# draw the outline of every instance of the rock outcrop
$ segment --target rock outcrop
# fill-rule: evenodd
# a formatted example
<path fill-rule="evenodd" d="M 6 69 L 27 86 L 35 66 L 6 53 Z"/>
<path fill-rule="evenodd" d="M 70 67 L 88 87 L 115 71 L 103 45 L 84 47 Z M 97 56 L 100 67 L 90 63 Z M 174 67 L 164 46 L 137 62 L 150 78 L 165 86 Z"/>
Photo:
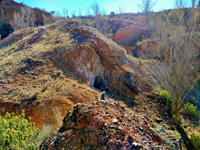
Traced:
<path fill-rule="evenodd" d="M 153 125 L 146 116 L 136 115 L 133 111 L 128 108 L 121 102 L 115 102 L 111 100 L 110 101 L 106 100 L 107 101 L 100 101 L 94 102 L 89 105 L 82 104 L 78 104 L 71 109 L 64 118 L 62 127 L 56 132 L 51 135 L 44 141 L 40 147 L 41 150 L 53 149 L 57 150 L 62 149 L 66 150 L 71 149 L 122 149 L 126 150 L 131 149 L 149 149 L 151 148 L 158 149 L 162 148 L 162 140 L 160 136 L 156 133 L 152 127 Z"/>

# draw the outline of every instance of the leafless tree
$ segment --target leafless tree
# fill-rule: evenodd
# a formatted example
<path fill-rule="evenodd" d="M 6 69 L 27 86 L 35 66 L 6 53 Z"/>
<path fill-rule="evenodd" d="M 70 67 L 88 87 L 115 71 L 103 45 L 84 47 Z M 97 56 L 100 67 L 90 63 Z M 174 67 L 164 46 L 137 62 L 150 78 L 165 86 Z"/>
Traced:
<path fill-rule="evenodd" d="M 22 23 L 23 25 L 23 20 L 22 15 L 18 12 L 14 12 L 12 21 L 10 22 L 12 26 L 13 26 L 15 30 L 22 29 L 23 28 Z"/>
<path fill-rule="evenodd" d="M 82 11 L 80 7 L 78 13 L 79 17 L 83 16 L 82 15 Z"/>
<path fill-rule="evenodd" d="M 46 24 L 50 23 L 50 21 L 48 17 L 44 14 L 42 14 L 43 18 L 44 24 Z"/>
<path fill-rule="evenodd" d="M 25 6 L 21 8 L 21 11 L 23 15 L 22 15 L 24 19 L 24 24 L 27 24 L 26 27 L 34 27 L 35 23 L 35 14 L 33 9 L 29 7 Z"/>
<path fill-rule="evenodd" d="M 90 7 L 87 7 L 86 13 L 85 13 L 88 17 L 90 14 Z"/>
<path fill-rule="evenodd" d="M 105 9 L 103 8 L 101 12 L 102 15 L 106 15 L 107 13 Z"/>
<path fill-rule="evenodd" d="M 111 23 L 110 25 L 109 20 L 102 20 L 102 24 L 101 29 L 102 31 L 101 32 L 106 36 L 108 36 L 106 35 L 110 33 Z"/>
<path fill-rule="evenodd" d="M 188 3 L 190 0 L 176 0 L 175 3 L 176 8 L 180 8 L 184 9 L 189 7 Z M 196 7 L 195 6 L 196 0 L 191 0 L 192 5 L 192 8 Z"/>
<path fill-rule="evenodd" d="M 173 101 L 172 102 L 172 111 L 174 123 L 179 124 L 180 122 L 180 112 L 182 104 L 191 90 L 193 89 L 200 78 L 200 74 L 199 70 L 200 66 L 200 62 L 199 58 L 200 54 L 199 48 L 197 43 L 200 39 L 200 33 L 196 31 L 196 25 L 199 21 L 199 16 L 195 16 L 194 14 L 191 14 L 186 26 L 184 22 L 177 25 L 171 24 L 164 24 L 158 27 L 151 37 L 150 42 L 155 43 L 155 45 L 152 49 L 148 50 L 148 53 L 154 53 L 150 56 L 159 61 L 153 61 L 152 66 L 152 73 L 157 79 L 160 83 L 172 96 Z M 189 22 L 189 27 L 188 25 Z"/>
<path fill-rule="evenodd" d="M 11 22 L 12 25 L 15 29 L 16 30 L 24 28 L 33 27 L 34 27 L 35 23 L 35 15 L 33 9 L 29 7 L 25 6 L 23 8 L 22 6 L 20 12 L 14 12 L 13 16 L 13 20 Z"/>
<path fill-rule="evenodd" d="M 53 17 L 55 15 L 55 11 L 50 11 L 50 13 Z"/>
<path fill-rule="evenodd" d="M 197 0 L 192 0 L 192 7 L 194 10 Z"/>
<path fill-rule="evenodd" d="M 100 6 L 97 2 L 93 4 L 92 3 L 91 8 L 95 16 L 97 16 L 101 14 L 101 11 Z"/>
<path fill-rule="evenodd" d="M 71 12 L 71 17 L 74 18 L 75 18 L 76 14 L 76 11 L 75 10 Z"/>
<path fill-rule="evenodd" d="M 184 7 L 184 3 L 183 0 L 176 0 L 175 2 L 175 6 L 178 8 L 180 8 Z"/>
<path fill-rule="evenodd" d="M 148 25 L 149 21 L 149 12 L 151 12 L 153 7 L 154 7 L 157 1 L 155 0 L 142 0 L 141 4 L 138 5 L 140 9 L 144 14 L 145 12 L 146 22 L 146 27 Z"/>
<path fill-rule="evenodd" d="M 125 12 L 125 11 L 122 6 L 118 6 L 120 7 L 118 8 L 119 14 L 121 14 Z"/>
<path fill-rule="evenodd" d="M 63 8 L 63 16 L 65 19 L 68 15 L 68 9 L 67 8 Z"/>
<path fill-rule="evenodd" d="M 56 17 L 62 17 L 61 13 L 59 12 L 61 11 L 56 11 L 55 14 Z"/>

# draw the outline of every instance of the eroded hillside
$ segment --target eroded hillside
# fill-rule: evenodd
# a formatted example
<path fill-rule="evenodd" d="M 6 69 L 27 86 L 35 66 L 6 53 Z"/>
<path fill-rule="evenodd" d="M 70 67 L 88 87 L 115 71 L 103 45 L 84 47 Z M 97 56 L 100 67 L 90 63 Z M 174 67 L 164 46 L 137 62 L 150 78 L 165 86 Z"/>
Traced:
<path fill-rule="evenodd" d="M 134 105 L 135 97 L 143 92 L 151 92 L 153 88 L 149 80 L 144 77 L 145 71 L 145 65 L 140 65 L 138 61 L 128 56 L 124 49 L 105 37 L 94 29 L 78 22 L 79 21 L 66 20 L 40 28 L 35 28 L 20 30 L 5 39 L 1 41 L 0 60 L 0 78 L 1 110 L 1 115 L 8 111 L 12 111 L 19 112 L 23 109 L 27 109 L 26 113 L 32 117 L 38 127 L 42 127 L 42 124 L 49 123 L 56 123 L 57 117 L 52 111 L 56 110 L 61 117 L 66 113 L 67 109 L 63 109 L 63 103 L 68 109 L 74 104 L 80 102 L 85 103 L 97 100 L 99 96 L 99 91 L 105 91 L 109 97 L 118 100 L 122 100 L 131 107 Z"/>
<path fill-rule="evenodd" d="M 173 125 L 170 124 L 170 120 L 166 104 L 156 98 L 153 92 L 157 82 L 151 73 L 151 60 L 142 60 L 142 64 L 138 59 L 128 55 L 126 50 L 101 34 L 97 30 L 90 27 L 85 23 L 75 20 L 68 19 L 56 23 L 44 26 L 40 28 L 34 28 L 19 30 L 0 42 L 0 115 L 4 115 L 7 112 L 14 112 L 18 114 L 24 109 L 26 116 L 31 116 L 37 127 L 41 129 L 49 125 L 53 125 L 59 128 L 62 124 L 62 120 L 70 109 L 77 103 L 82 103 L 83 111 L 88 110 L 87 105 L 92 105 L 91 112 L 94 116 L 105 117 L 104 112 L 109 109 L 113 110 L 107 113 L 113 117 L 105 121 L 109 121 L 118 117 L 118 112 L 127 111 L 128 115 L 134 115 L 137 113 L 143 113 L 143 115 L 137 117 L 134 131 L 139 130 L 139 125 L 147 123 L 147 131 L 141 131 L 137 142 L 141 145 L 143 137 L 150 142 L 151 136 L 155 135 L 160 141 L 155 140 L 155 146 L 159 144 L 164 144 L 170 147 L 177 147 L 177 141 L 180 137 Z M 106 91 L 106 102 L 93 102 L 100 99 L 100 92 Z M 129 122 L 130 118 L 125 115 L 121 117 L 122 122 Z M 79 132 L 69 130 L 68 132 L 79 137 Z M 113 101 L 123 101 L 127 106 L 115 106 L 121 104 Z M 125 139 L 132 132 L 126 129 Z M 112 133 L 109 126 L 109 131 L 104 135 Z M 135 111 L 125 108 L 128 106 Z M 151 143 L 145 146 L 150 147 Z M 125 141 L 126 144 L 130 141 Z"/>

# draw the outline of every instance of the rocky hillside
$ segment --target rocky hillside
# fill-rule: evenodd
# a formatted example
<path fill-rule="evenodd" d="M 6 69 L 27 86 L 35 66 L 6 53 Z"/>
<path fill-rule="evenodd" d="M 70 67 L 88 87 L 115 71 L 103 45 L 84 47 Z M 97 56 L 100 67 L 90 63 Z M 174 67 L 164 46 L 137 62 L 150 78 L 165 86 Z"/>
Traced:
<path fill-rule="evenodd" d="M 169 148 L 169 147 L 178 148 L 177 140 L 181 138 L 176 129 L 171 124 L 166 104 L 157 99 L 153 91 L 158 84 L 152 74 L 151 61 L 143 60 L 142 61 L 127 54 L 125 49 L 106 37 L 86 23 L 75 19 L 68 19 L 38 28 L 33 28 L 18 30 L 8 37 L 0 41 L 0 115 L 4 115 L 7 112 L 14 112 L 18 114 L 25 109 L 25 116 L 31 116 L 37 127 L 41 130 L 50 125 L 57 127 L 62 126 L 58 132 L 47 138 L 40 149 L 50 149 L 54 146 L 63 147 L 69 143 L 80 146 L 113 148 L 126 146 L 128 148 L 136 146 L 136 148 L 164 147 Z M 106 101 L 98 101 L 101 97 L 102 91 L 106 91 Z M 91 138 L 96 139 L 96 142 L 90 141 Z M 125 105 L 118 101 L 123 101 Z M 73 110 L 69 111 L 73 106 Z"/>
<path fill-rule="evenodd" d="M 8 111 L 10 112 L 14 111 L 19 113 L 24 108 L 26 113 L 32 117 L 38 127 L 42 128 L 44 124 L 60 124 L 59 117 L 62 118 L 69 109 L 76 103 L 80 102 L 84 103 L 91 102 L 98 99 L 100 91 L 106 91 L 108 97 L 118 100 L 123 100 L 127 105 L 131 107 L 142 102 L 135 101 L 137 97 L 146 97 L 142 93 L 147 92 L 151 92 L 154 88 L 153 80 L 146 78 L 148 76 L 147 67 L 144 61 L 143 66 L 135 59 L 126 54 L 125 49 L 119 46 L 112 41 L 106 38 L 94 29 L 77 21 L 67 20 L 46 26 L 42 28 L 35 28 L 20 30 L 14 33 L 0 42 L 0 105 L 1 103 L 0 112 L 1 115 Z"/>
<path fill-rule="evenodd" d="M 171 145 L 167 142 L 168 146 L 162 146 L 163 143 L 167 144 L 154 129 L 155 128 L 155 124 L 151 122 L 147 116 L 138 115 L 133 111 L 125 106 L 122 102 L 117 102 L 110 100 L 104 101 L 99 101 L 92 103 L 89 105 L 82 104 L 78 104 L 71 109 L 64 118 L 62 127 L 58 130 L 60 131 L 54 133 L 45 140 L 40 147 L 41 150 L 48 150 L 53 149 L 57 150 L 62 149 L 68 150 L 73 149 L 108 149 L 112 150 L 117 149 L 122 149 L 126 150 L 133 149 L 170 149 L 170 146 L 174 145 L 173 148 L 175 149 L 179 149 L 179 145 L 176 141 Z M 164 134 L 170 134 L 170 130 L 165 130 L 164 128 L 160 128 Z M 171 140 L 178 138 L 179 137 L 174 137 L 171 133 Z"/>

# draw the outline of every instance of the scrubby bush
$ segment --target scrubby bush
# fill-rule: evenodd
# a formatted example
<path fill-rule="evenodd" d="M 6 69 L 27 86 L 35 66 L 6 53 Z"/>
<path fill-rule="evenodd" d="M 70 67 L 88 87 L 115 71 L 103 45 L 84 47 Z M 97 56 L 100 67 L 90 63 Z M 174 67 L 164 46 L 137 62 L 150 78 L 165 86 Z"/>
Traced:
<path fill-rule="evenodd" d="M 142 64 L 142 60 L 140 59 L 138 59 L 138 63 L 141 64 Z"/>
<path fill-rule="evenodd" d="M 165 101 L 169 103 L 167 104 L 171 104 L 172 100 L 172 98 L 169 92 L 165 90 L 159 88 L 155 88 L 154 91 L 157 96 L 157 98 L 161 100 L 165 100 Z"/>
<path fill-rule="evenodd" d="M 26 149 L 32 150 L 36 149 L 36 144 L 33 142 L 37 136 L 38 132 L 38 129 L 36 128 L 34 123 L 30 123 L 30 117 L 29 120 L 25 119 L 24 111 L 21 111 L 23 112 L 19 115 L 15 115 L 14 113 L 6 113 L 6 115 L 4 117 L 0 116 L 0 150 L 16 150 L 23 149 L 28 150 Z"/>
<path fill-rule="evenodd" d="M 181 110 L 182 115 L 183 113 L 184 118 L 187 118 L 191 120 L 194 120 L 199 118 L 200 113 L 198 110 L 197 112 L 197 107 L 190 103 L 186 103 Z"/>
<path fill-rule="evenodd" d="M 187 14 L 184 10 L 177 9 L 173 9 L 175 10 L 171 10 L 168 14 L 166 18 L 166 21 L 169 23 L 173 23 L 171 24 L 179 25 L 177 24 L 184 20 L 185 22 L 188 17 Z"/>
<path fill-rule="evenodd" d="M 190 98 L 188 102 L 194 105 L 195 107 L 196 103 L 196 98 L 194 96 L 191 100 Z"/>
<path fill-rule="evenodd" d="M 171 10 L 167 16 L 166 19 L 167 22 L 170 23 L 177 24 L 178 22 L 178 18 L 176 12 L 176 10 Z"/>
<path fill-rule="evenodd" d="M 198 136 L 194 134 L 191 136 L 191 137 L 190 141 L 193 146 L 194 150 L 200 150 L 200 136 Z"/>

